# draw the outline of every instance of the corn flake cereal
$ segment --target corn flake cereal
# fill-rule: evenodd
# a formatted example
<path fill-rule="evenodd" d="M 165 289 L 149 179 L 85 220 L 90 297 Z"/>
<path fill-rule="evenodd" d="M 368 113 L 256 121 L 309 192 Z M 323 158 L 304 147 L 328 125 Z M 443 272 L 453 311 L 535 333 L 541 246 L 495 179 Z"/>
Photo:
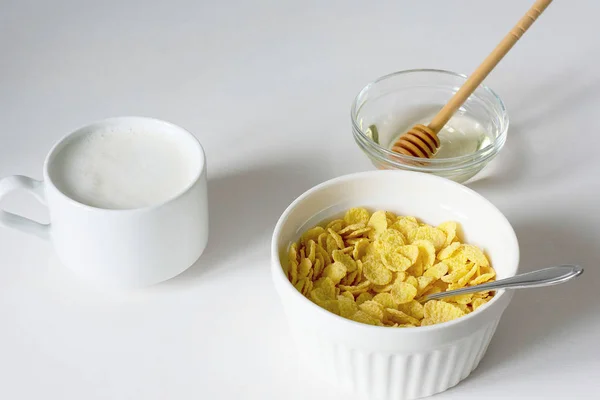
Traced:
<path fill-rule="evenodd" d="M 373 298 L 373 302 L 374 301 L 380 304 L 386 308 L 395 308 L 397 305 L 392 294 L 391 293 L 383 292 L 384 293 L 380 293 L 376 294 Z"/>
<path fill-rule="evenodd" d="M 323 276 L 327 277 L 333 281 L 336 285 L 340 283 L 341 280 L 346 276 L 347 270 L 346 266 L 339 262 L 335 262 L 327 266 L 323 271 Z"/>
<path fill-rule="evenodd" d="M 445 247 L 441 250 L 438 252 L 437 257 L 439 260 L 444 260 L 451 257 L 454 253 L 461 245 L 462 244 L 458 242 L 454 242 Z"/>
<path fill-rule="evenodd" d="M 381 285 L 387 284 L 391 281 L 393 276 L 392 271 L 386 268 L 382 262 L 374 260 L 372 261 L 367 261 L 363 262 L 363 273 L 366 278 L 374 284 Z"/>
<path fill-rule="evenodd" d="M 369 211 L 363 208 L 351 208 L 345 213 L 344 220 L 348 225 L 359 223 L 366 225 L 370 219 L 370 215 Z"/>
<path fill-rule="evenodd" d="M 366 301 L 368 301 L 372 299 L 372 294 L 367 292 L 361 292 L 356 298 L 356 303 L 359 305 Z"/>
<path fill-rule="evenodd" d="M 386 215 L 384 211 L 376 211 L 370 218 L 368 222 L 368 226 L 372 227 L 373 229 L 371 237 L 377 237 L 387 229 L 387 219 Z"/>
<path fill-rule="evenodd" d="M 391 288 L 391 294 L 396 304 L 402 304 L 407 303 L 413 300 L 417 294 L 417 288 L 410 284 L 405 282 L 399 282 Z"/>
<path fill-rule="evenodd" d="M 493 292 L 482 292 L 423 302 L 425 296 L 432 294 L 493 281 L 496 274 L 484 252 L 476 246 L 462 243 L 458 234 L 460 227 L 455 221 L 446 221 L 435 227 L 424 223 L 411 216 L 401 216 L 389 211 L 380 210 L 371 214 L 366 208 L 351 208 L 340 218 L 304 231 L 297 243 L 292 243 L 288 250 L 287 276 L 291 283 L 301 294 L 328 311 L 357 322 L 373 325 L 399 328 L 425 326 L 450 321 L 474 311 L 489 301 L 493 296 Z"/>
<path fill-rule="evenodd" d="M 455 319 L 464 315 L 465 314 L 463 310 L 455 305 L 447 302 L 435 300 L 429 300 L 424 306 L 424 319 L 431 321 L 433 323 L 437 323 L 446 322 Z"/>
<path fill-rule="evenodd" d="M 444 247 L 448 247 L 453 241 L 456 237 L 457 231 L 457 223 L 453 221 L 449 221 L 439 224 L 437 228 L 444 232 L 446 236 L 446 241 L 445 239 Z"/>

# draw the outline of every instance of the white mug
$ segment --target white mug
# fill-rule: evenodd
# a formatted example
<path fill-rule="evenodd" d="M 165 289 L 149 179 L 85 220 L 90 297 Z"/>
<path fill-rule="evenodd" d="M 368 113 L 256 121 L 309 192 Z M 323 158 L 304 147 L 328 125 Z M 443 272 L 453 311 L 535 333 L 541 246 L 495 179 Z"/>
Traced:
<path fill-rule="evenodd" d="M 208 210 L 205 150 L 191 133 L 170 123 L 154 119 L 138 117 L 122 117 L 104 120 L 81 128 L 66 136 L 53 146 L 46 158 L 43 170 L 44 181 L 40 181 L 24 176 L 12 176 L 0 179 L 0 199 L 13 190 L 27 190 L 49 208 L 50 224 L 42 224 L 24 217 L 0 210 L 0 225 L 16 229 L 51 241 L 60 261 L 73 271 L 97 284 L 113 287 L 138 287 L 151 285 L 174 277 L 188 268 L 200 257 L 206 246 L 208 238 Z M 160 131 L 182 141 L 196 158 L 198 168 L 194 172 L 194 178 L 182 192 L 161 203 L 137 209 L 107 209 L 94 207 L 81 203 L 61 192 L 51 178 L 48 170 L 56 160 L 57 153 L 74 138 L 107 128 Z"/>

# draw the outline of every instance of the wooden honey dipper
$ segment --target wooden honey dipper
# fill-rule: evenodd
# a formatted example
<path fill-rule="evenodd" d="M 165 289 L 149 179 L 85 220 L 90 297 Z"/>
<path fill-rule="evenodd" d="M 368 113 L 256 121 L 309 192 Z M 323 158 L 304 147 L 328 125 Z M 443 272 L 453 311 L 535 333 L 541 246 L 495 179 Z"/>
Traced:
<path fill-rule="evenodd" d="M 499 62 L 548 6 L 553 0 L 537 0 L 534 4 L 472 74 L 468 78 L 463 85 L 437 114 L 427 126 L 420 124 L 416 125 L 410 130 L 399 137 L 392 147 L 393 151 L 409 156 L 425 158 L 431 158 L 440 146 L 438 133 Z"/>

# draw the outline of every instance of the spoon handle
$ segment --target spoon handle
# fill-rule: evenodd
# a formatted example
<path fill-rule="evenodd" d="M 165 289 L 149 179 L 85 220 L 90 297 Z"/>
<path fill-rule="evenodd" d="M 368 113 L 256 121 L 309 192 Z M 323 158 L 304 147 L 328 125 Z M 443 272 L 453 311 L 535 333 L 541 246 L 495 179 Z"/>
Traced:
<path fill-rule="evenodd" d="M 538 287 L 554 285 L 566 282 L 582 274 L 583 268 L 576 265 L 561 265 L 521 274 L 508 278 L 473 286 L 466 287 L 459 289 L 433 294 L 426 296 L 425 301 L 458 295 L 500 289 L 514 289 Z"/>

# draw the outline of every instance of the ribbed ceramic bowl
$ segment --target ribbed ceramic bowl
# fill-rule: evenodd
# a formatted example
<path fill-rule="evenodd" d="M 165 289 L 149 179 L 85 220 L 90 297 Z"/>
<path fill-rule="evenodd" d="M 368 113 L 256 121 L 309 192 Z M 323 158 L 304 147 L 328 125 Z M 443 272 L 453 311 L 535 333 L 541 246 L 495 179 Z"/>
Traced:
<path fill-rule="evenodd" d="M 474 370 L 484 355 L 502 315 L 512 297 L 512 293 L 501 291 L 488 303 L 469 315 L 450 322 L 426 327 L 408 328 L 377 327 L 359 323 L 340 317 L 321 308 L 304 297 L 293 287 L 286 277 L 287 261 L 285 255 L 289 244 L 297 239 L 304 230 L 324 219 L 336 216 L 348 208 L 355 206 L 389 210 L 404 215 L 412 215 L 430 224 L 437 224 L 447 220 L 456 220 L 462 225 L 465 242 L 481 246 L 490 258 L 499 279 L 515 275 L 518 269 L 519 251 L 516 236 L 510 224 L 498 209 L 477 193 L 459 184 L 433 175 L 403 171 L 373 171 L 340 177 L 321 184 L 304 193 L 287 208 L 276 225 L 272 241 L 272 278 L 284 308 L 297 348 L 299 357 L 306 365 L 306 373 L 312 371 L 319 377 L 339 386 L 340 390 L 360 395 L 370 399 L 414 399 L 439 393 L 457 384 Z"/>

